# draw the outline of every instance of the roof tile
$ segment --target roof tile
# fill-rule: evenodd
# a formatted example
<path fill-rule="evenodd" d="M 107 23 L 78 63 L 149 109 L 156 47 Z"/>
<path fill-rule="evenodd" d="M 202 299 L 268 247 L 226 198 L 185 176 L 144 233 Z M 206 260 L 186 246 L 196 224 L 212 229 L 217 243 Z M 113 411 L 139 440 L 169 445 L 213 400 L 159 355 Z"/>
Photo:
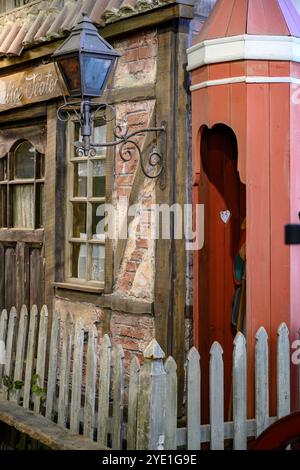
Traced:
<path fill-rule="evenodd" d="M 24 48 L 27 48 L 39 43 L 63 36 L 72 29 L 72 28 L 78 21 L 83 12 L 87 13 L 93 22 L 102 26 L 107 23 L 111 23 L 127 16 L 135 15 L 154 8 L 158 8 L 168 3 L 175 3 L 177 0 L 35 0 L 24 6 L 16 9 L 6 14 L 0 15 L 0 55 L 17 56 L 21 54 Z"/>

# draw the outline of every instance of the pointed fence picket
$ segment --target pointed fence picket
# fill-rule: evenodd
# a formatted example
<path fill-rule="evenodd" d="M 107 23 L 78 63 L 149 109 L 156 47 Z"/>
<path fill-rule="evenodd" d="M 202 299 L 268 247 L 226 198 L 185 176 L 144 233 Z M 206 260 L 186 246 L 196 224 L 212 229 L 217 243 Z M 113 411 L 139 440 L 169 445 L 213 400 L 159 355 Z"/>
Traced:
<path fill-rule="evenodd" d="M 269 426 L 269 361 L 268 338 L 267 332 L 263 326 L 258 331 L 256 335 L 255 362 L 255 392 L 256 414 L 256 435 L 257 437 Z"/>
<path fill-rule="evenodd" d="M 137 423 L 137 417 L 138 395 L 139 379 L 140 365 L 139 361 L 135 355 L 131 361 L 130 370 L 130 375 L 128 397 L 128 422 L 127 445 L 127 450 L 136 450 Z M 177 388 L 176 391 L 177 394 Z"/>
<path fill-rule="evenodd" d="M 111 346 L 110 338 L 105 334 L 98 343 L 98 332 L 94 324 L 85 332 L 81 318 L 73 323 L 71 316 L 63 321 L 54 313 L 51 328 L 51 337 L 48 345 L 48 311 L 44 306 L 39 314 L 37 307 L 31 307 L 29 319 L 27 311 L 23 306 L 19 316 L 13 307 L 8 315 L 5 309 L 0 316 L 0 339 L 6 345 L 6 364 L 0 371 L 1 400 L 8 398 L 3 386 L 3 375 L 7 375 L 14 380 L 25 381 L 22 390 L 11 394 L 10 399 L 39 414 L 45 414 L 61 428 L 69 427 L 75 433 L 81 433 L 90 440 L 96 440 L 99 445 L 109 446 L 114 449 L 174 450 L 180 448 L 199 450 L 204 443 L 214 450 L 224 449 L 224 445 L 231 441 L 233 450 L 246 450 L 248 438 L 258 436 L 277 419 L 290 413 L 291 405 L 290 347 L 289 330 L 285 324 L 279 325 L 277 342 L 277 416 L 269 417 L 269 355 L 268 336 L 265 328 L 260 328 L 256 335 L 255 362 L 255 419 L 247 419 L 247 350 L 245 337 L 239 332 L 233 345 L 232 389 L 232 422 L 224 422 L 224 375 L 230 373 L 224 370 L 223 351 L 219 343 L 213 343 L 210 353 L 210 424 L 201 425 L 201 399 L 200 392 L 201 378 L 200 355 L 195 347 L 187 353 L 185 399 L 186 423 L 179 427 L 177 423 L 177 402 L 178 390 L 176 361 L 170 356 L 166 361 L 164 353 L 154 338 L 144 352 L 144 360 L 142 366 L 137 356 L 132 356 L 127 377 L 123 348 L 119 345 Z M 38 378 L 39 389 L 46 398 L 46 404 L 33 386 L 33 375 Z M 84 347 L 84 337 L 88 337 L 87 347 Z M 45 370 L 49 375 L 45 381 Z"/>
<path fill-rule="evenodd" d="M 114 369 L 113 392 L 113 407 L 112 430 L 112 447 L 114 450 L 118 450 L 122 449 L 122 438 L 123 418 L 124 396 L 124 353 L 123 348 L 119 345 L 117 345 L 114 350 Z"/>
<path fill-rule="evenodd" d="M 94 435 L 95 423 L 95 409 L 96 387 L 97 361 L 97 340 L 98 336 L 96 328 L 94 324 L 90 329 L 89 333 L 89 337 L 87 355 L 87 362 L 86 379 L 85 394 L 84 417 L 84 436 L 85 436 L 93 440 Z"/>
<path fill-rule="evenodd" d="M 233 446 L 234 450 L 247 450 L 247 362 L 246 341 L 244 336 L 240 333 L 238 333 L 234 341 L 233 364 Z"/>
<path fill-rule="evenodd" d="M 83 323 L 80 319 L 75 325 L 74 344 L 74 356 L 73 360 L 72 383 L 72 397 L 71 401 L 70 422 L 70 430 L 75 433 L 79 433 L 80 425 L 81 398 L 82 390 L 82 377 L 83 355 L 84 334 Z"/>
<path fill-rule="evenodd" d="M 45 377 L 46 357 L 47 338 L 48 328 L 48 310 L 46 306 L 44 306 L 41 311 L 39 325 L 38 345 L 37 350 L 36 373 L 37 385 L 42 391 L 44 388 Z M 41 402 L 44 398 L 41 394 L 39 395 L 35 395 L 33 400 L 34 402 L 34 411 L 37 415 L 40 412 Z"/>
<path fill-rule="evenodd" d="M 216 450 L 224 450 L 224 377 L 223 350 L 219 343 L 215 342 L 212 347 L 210 353 L 210 407 L 211 443 L 212 447 Z"/>
<path fill-rule="evenodd" d="M 98 421 L 97 428 L 97 438 L 98 442 L 102 445 L 107 445 L 109 422 L 109 411 L 110 389 L 111 365 L 111 343 L 108 335 L 104 335 L 101 342 L 100 355 L 99 389 Z"/>
<path fill-rule="evenodd" d="M 68 422 L 69 400 L 69 389 L 71 369 L 71 355 L 72 351 L 73 331 L 73 324 L 69 316 L 65 325 L 63 336 L 61 355 L 60 364 L 59 387 L 58 410 L 58 425 L 64 428 L 66 427 Z"/>

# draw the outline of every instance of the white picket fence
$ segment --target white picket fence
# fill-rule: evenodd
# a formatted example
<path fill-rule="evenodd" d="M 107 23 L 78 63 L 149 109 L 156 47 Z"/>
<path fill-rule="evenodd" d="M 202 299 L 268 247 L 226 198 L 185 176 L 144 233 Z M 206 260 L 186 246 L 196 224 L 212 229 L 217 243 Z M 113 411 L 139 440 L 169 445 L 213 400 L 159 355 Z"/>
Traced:
<path fill-rule="evenodd" d="M 7 394 L 2 379 L 7 376 L 24 383 L 22 390 L 13 390 L 10 399 L 22 406 L 57 422 L 57 426 L 70 428 L 74 433 L 82 433 L 87 437 L 113 449 L 159 449 L 173 450 L 179 447 L 194 450 L 200 449 L 202 443 L 210 443 L 211 450 L 224 449 L 224 441 L 232 440 L 234 450 L 247 449 L 247 439 L 259 435 L 277 419 L 290 414 L 290 345 L 288 329 L 284 323 L 278 328 L 277 365 L 277 417 L 269 417 L 269 361 L 268 338 L 265 328 L 260 328 L 256 336 L 255 371 L 255 399 L 256 419 L 247 420 L 247 361 L 246 340 L 242 334 L 238 334 L 234 341 L 233 364 L 233 422 L 224 422 L 224 371 L 222 347 L 217 342 L 212 345 L 210 359 L 210 425 L 201 425 L 200 368 L 200 355 L 194 347 L 188 354 L 186 368 L 186 427 L 177 428 L 177 365 L 172 357 L 166 358 L 155 338 L 144 352 L 144 361 L 142 366 L 136 356 L 132 359 L 128 381 L 124 368 L 124 351 L 119 345 L 113 347 L 107 334 L 101 340 L 99 349 L 96 326 L 92 326 L 89 331 L 86 358 L 84 362 L 84 327 L 80 320 L 73 325 L 69 319 L 65 324 L 55 314 L 51 327 L 51 345 L 47 345 L 48 315 L 46 306 L 39 312 L 34 306 L 29 314 L 23 306 L 18 321 L 16 309 L 12 308 L 9 314 L 4 310 L 0 318 L 0 339 L 6 344 L 6 364 L 0 367 L 0 392 L 3 400 Z M 38 374 L 40 388 L 46 391 L 45 399 L 33 392 L 33 374 Z M 47 357 L 47 346 L 51 352 Z"/>

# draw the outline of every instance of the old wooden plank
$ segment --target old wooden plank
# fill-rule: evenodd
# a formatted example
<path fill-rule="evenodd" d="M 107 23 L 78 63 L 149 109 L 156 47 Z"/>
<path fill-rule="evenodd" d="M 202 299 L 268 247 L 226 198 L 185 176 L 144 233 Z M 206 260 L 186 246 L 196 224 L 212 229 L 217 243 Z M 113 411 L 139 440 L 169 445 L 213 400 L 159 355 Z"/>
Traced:
<path fill-rule="evenodd" d="M 178 387 L 177 379 L 177 365 L 175 361 L 172 357 L 169 357 L 165 364 L 165 368 L 167 376 L 166 393 L 167 398 L 166 403 L 166 411 L 165 434 L 165 450 L 176 450 L 177 448 L 176 440 L 177 420 L 177 385 Z"/>
<path fill-rule="evenodd" d="M 55 312 L 52 319 L 52 323 L 50 345 L 49 363 L 48 378 L 47 387 L 46 410 L 46 417 L 51 420 L 53 419 L 54 409 L 54 402 L 56 391 L 57 374 L 58 360 L 59 349 L 60 333 L 60 326 L 61 320 L 59 314 Z"/>
<path fill-rule="evenodd" d="M 287 325 L 283 322 L 278 329 L 277 363 L 277 416 L 279 419 L 285 417 L 291 413 L 291 390 L 290 385 L 291 381 L 290 372 L 290 350 L 289 331 Z"/>
<path fill-rule="evenodd" d="M 29 282 L 30 278 L 27 272 L 26 272 L 28 264 L 28 253 L 29 249 L 24 242 L 18 242 L 16 250 L 16 280 L 17 284 L 16 307 L 19 312 L 24 304 L 29 308 Z"/>
<path fill-rule="evenodd" d="M 70 381 L 71 363 L 71 359 L 73 336 L 73 324 L 70 317 L 68 317 L 64 328 L 62 342 L 62 347 L 60 365 L 59 387 L 58 410 L 58 425 L 62 427 L 66 427 L 68 418 L 69 400 L 69 389 Z"/>
<path fill-rule="evenodd" d="M 0 390 L 2 387 L 2 380 L 4 368 L 5 360 L 5 355 L 6 357 L 5 351 L 6 339 L 7 331 L 8 317 L 7 310 L 4 309 L 1 313 L 0 322 Z"/>
<path fill-rule="evenodd" d="M 23 382 L 24 363 L 25 353 L 25 348 L 27 336 L 28 316 L 28 312 L 27 308 L 24 304 L 21 309 L 18 328 L 18 332 L 16 350 L 16 354 L 14 372 L 14 382 Z M 12 400 L 19 403 L 20 397 L 20 390 L 14 390 L 14 393 L 12 395 Z"/>
<path fill-rule="evenodd" d="M 40 310 L 44 302 L 44 297 L 45 293 L 44 288 L 45 288 L 44 265 L 43 250 L 40 248 L 32 248 L 30 255 L 30 303 L 36 305 Z"/>
<path fill-rule="evenodd" d="M 70 414 L 70 430 L 76 433 L 79 433 L 80 421 L 81 404 L 82 384 L 82 377 L 83 355 L 84 329 L 82 320 L 78 320 L 75 325 L 74 346 L 74 354 L 72 374 L 72 392 Z"/>
<path fill-rule="evenodd" d="M 201 391 L 200 384 L 201 379 L 200 364 L 200 355 L 196 348 L 193 347 L 190 351 L 187 358 L 187 446 L 188 450 L 201 450 L 201 441 L 200 426 L 201 422 L 200 391 Z"/>
<path fill-rule="evenodd" d="M 258 331 L 256 335 L 255 360 L 255 405 L 257 429 L 256 432 L 257 437 L 268 427 L 269 419 L 269 361 L 268 340 L 268 336 L 265 328 L 261 327 Z"/>
<path fill-rule="evenodd" d="M 45 375 L 46 359 L 47 339 L 48 331 L 48 310 L 46 306 L 43 306 L 40 315 L 39 327 L 38 344 L 37 353 L 36 374 L 38 378 L 39 387 L 44 390 Z M 41 396 L 34 396 L 34 410 L 37 415 L 40 411 L 41 401 Z"/>
<path fill-rule="evenodd" d="M 139 376 L 140 368 L 140 364 L 138 359 L 135 355 L 131 361 L 130 368 L 129 390 L 128 393 L 128 415 L 127 438 L 127 450 L 136 450 L 137 425 L 137 417 L 138 395 Z"/>
<path fill-rule="evenodd" d="M 97 342 L 98 334 L 97 329 L 94 324 L 89 331 L 89 337 L 87 355 L 86 383 L 85 390 L 84 420 L 84 436 L 85 436 L 93 440 L 94 436 L 95 426 L 95 408 L 96 386 L 97 362 L 98 355 L 97 352 Z"/>
<path fill-rule="evenodd" d="M 36 230 L 29 230 L 24 231 L 17 229 L 11 229 L 8 231 L 0 231 L 0 242 L 4 242 L 15 243 L 19 240 L 22 239 L 24 243 L 41 244 L 43 241 L 44 230 L 40 229 Z"/>
<path fill-rule="evenodd" d="M 73 433 L 66 429 L 62 429 L 52 422 L 41 415 L 37 415 L 33 412 L 29 410 L 26 410 L 14 403 L 0 400 L 0 421 L 4 423 L 31 438 L 36 440 L 53 450 L 92 450 L 96 451 L 109 449 L 82 436 Z"/>
<path fill-rule="evenodd" d="M 234 341 L 233 364 L 233 434 L 234 432 L 233 440 L 234 450 L 247 450 L 247 364 L 246 341 L 244 336 L 239 332 Z"/>
<path fill-rule="evenodd" d="M 224 450 L 224 373 L 223 354 L 223 350 L 219 343 L 215 342 L 212 346 L 210 352 L 210 385 L 209 389 L 210 393 L 210 413 L 211 435 L 211 450 Z"/>
<path fill-rule="evenodd" d="M 99 386 L 99 393 L 98 416 L 98 422 L 97 439 L 100 444 L 105 446 L 107 445 L 108 431 L 109 407 L 110 380 L 111 368 L 111 343 L 108 335 L 104 335 L 101 342 L 100 351 L 100 363 Z"/>
<path fill-rule="evenodd" d="M 30 313 L 29 331 L 28 336 L 27 351 L 26 360 L 25 379 L 24 383 L 23 406 L 24 408 L 29 409 L 30 405 L 31 391 L 32 378 L 34 369 L 35 354 L 36 344 L 36 337 L 38 321 L 38 311 L 36 306 L 32 306 Z"/>
<path fill-rule="evenodd" d="M 115 450 L 122 450 L 122 436 L 123 418 L 124 396 L 124 352 L 122 346 L 118 345 L 114 349 L 114 364 L 113 387 L 113 406 L 112 429 L 112 448 Z"/>

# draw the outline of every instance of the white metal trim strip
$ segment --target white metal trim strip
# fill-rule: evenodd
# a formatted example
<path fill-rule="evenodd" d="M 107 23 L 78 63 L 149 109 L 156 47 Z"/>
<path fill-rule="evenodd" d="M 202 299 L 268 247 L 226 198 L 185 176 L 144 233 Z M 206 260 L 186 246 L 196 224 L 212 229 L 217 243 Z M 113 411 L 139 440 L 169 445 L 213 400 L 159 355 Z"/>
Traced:
<path fill-rule="evenodd" d="M 235 77 L 220 79 L 201 82 L 202 83 L 192 85 L 189 90 L 193 91 L 209 87 L 230 84 L 243 83 L 247 83 L 251 84 L 256 83 L 286 83 L 291 84 L 300 85 L 300 79 L 292 77 L 276 77 L 254 76 L 238 76 L 240 77 Z"/>

